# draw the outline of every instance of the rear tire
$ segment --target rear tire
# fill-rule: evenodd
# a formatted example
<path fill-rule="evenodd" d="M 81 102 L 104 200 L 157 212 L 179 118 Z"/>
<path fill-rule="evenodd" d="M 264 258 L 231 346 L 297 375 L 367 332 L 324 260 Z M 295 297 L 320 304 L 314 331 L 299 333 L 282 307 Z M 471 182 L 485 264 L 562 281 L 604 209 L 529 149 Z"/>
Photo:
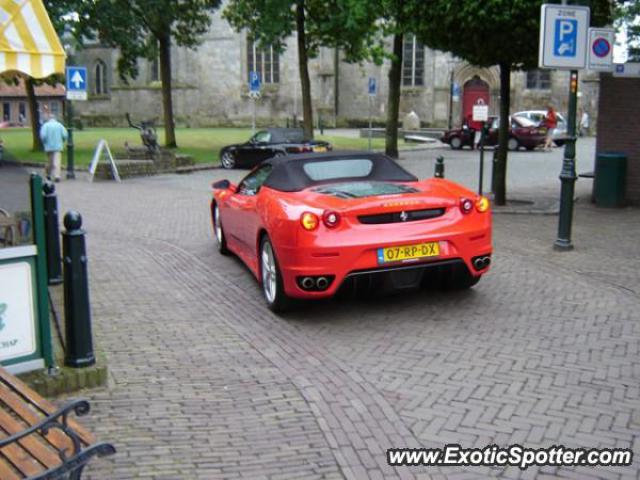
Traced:
<path fill-rule="evenodd" d="M 455 150 L 458 150 L 462 149 L 462 141 L 460 137 L 452 137 L 450 140 L 450 144 L 451 148 Z"/>
<path fill-rule="evenodd" d="M 231 151 L 227 150 L 226 150 L 222 152 L 221 157 L 221 163 L 224 169 L 232 169 L 236 167 L 236 162 L 237 164 L 235 157 Z"/>
<path fill-rule="evenodd" d="M 212 223 L 214 230 L 214 234 L 218 250 L 220 254 L 224 255 L 228 255 L 229 253 L 227 246 L 226 238 L 222 226 L 221 222 L 219 209 L 216 203 L 212 208 Z"/>
<path fill-rule="evenodd" d="M 260 265 L 260 273 L 263 295 L 268 308 L 275 313 L 280 313 L 286 311 L 290 306 L 290 299 L 285 295 L 282 277 L 277 259 L 268 235 L 263 235 L 260 245 L 260 253 L 259 257 Z"/>
<path fill-rule="evenodd" d="M 465 275 L 458 275 L 451 287 L 452 290 L 463 290 L 468 289 L 476 285 L 480 280 L 482 276 L 481 275 L 477 276 L 470 275 L 469 273 Z"/>
<path fill-rule="evenodd" d="M 461 265 L 457 265 L 450 269 L 443 269 L 439 278 L 440 288 L 451 291 L 464 290 L 472 287 L 478 283 L 481 277 L 482 276 L 473 276 L 465 266 Z"/>
<path fill-rule="evenodd" d="M 508 150 L 512 151 L 516 151 L 519 149 L 520 145 L 519 141 L 514 137 L 512 137 L 508 139 L 508 145 L 507 143 L 508 149 Z"/>

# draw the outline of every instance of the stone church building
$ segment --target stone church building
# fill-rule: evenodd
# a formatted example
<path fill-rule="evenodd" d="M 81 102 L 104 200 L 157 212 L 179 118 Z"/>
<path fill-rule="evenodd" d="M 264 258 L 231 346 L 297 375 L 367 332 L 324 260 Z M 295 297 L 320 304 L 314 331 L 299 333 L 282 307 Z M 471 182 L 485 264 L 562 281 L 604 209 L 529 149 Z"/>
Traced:
<path fill-rule="evenodd" d="M 259 48 L 245 32 L 235 32 L 218 11 L 214 14 L 212 24 L 201 45 L 195 50 L 177 47 L 172 48 L 172 68 L 174 113 L 177 126 L 229 126 L 250 124 L 253 106 L 248 90 L 249 72 L 258 71 L 262 82 L 262 97 L 257 101 L 256 112 L 259 125 L 284 125 L 295 117 L 300 119 L 302 110 L 295 36 L 288 39 L 285 51 L 279 54 L 271 48 Z M 451 123 L 456 127 L 469 112 L 480 97 L 489 105 L 491 114 L 499 111 L 499 73 L 497 68 L 477 68 L 442 52 L 427 48 L 410 35 L 405 39 L 400 118 L 412 111 L 416 112 L 424 126 L 444 127 Z M 324 48 L 309 63 L 315 121 L 321 120 L 324 125 L 365 126 L 371 108 L 375 123 L 385 122 L 388 85 L 389 61 L 380 66 L 371 63 L 351 64 L 344 62 L 339 50 Z M 75 56 L 75 63 L 88 67 L 89 99 L 85 102 L 74 102 L 74 110 L 87 126 L 125 125 L 125 112 L 129 112 L 134 120 L 155 119 L 159 125 L 162 120 L 161 84 L 158 61 L 139 60 L 139 77 L 126 83 L 119 79 L 116 69 L 118 51 L 96 45 L 87 46 Z M 568 92 L 568 75 L 565 71 L 533 71 L 512 73 L 512 112 L 530 109 L 545 109 L 550 102 L 561 112 L 566 112 Z M 580 79 L 581 105 L 594 117 L 597 100 L 597 77 Z M 367 91 L 369 77 L 377 78 L 378 90 L 376 97 L 370 100 Z"/>

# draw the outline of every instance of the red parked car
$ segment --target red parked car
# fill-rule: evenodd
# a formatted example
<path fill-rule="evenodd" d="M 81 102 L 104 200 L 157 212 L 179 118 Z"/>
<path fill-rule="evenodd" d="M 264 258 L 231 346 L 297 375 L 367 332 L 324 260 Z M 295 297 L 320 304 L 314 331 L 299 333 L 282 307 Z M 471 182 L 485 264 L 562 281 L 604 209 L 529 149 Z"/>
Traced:
<path fill-rule="evenodd" d="M 308 154 L 268 159 L 258 166 L 236 186 L 224 179 L 213 184 L 213 197 L 210 205 L 215 238 L 221 254 L 232 252 L 241 258 L 262 285 L 263 294 L 269 308 L 277 312 L 285 308 L 289 298 L 317 299 L 332 296 L 344 285 L 351 283 L 379 284 L 384 289 L 410 288 L 435 281 L 452 288 L 468 288 L 477 283 L 482 275 L 488 271 L 492 253 L 491 216 L 488 200 L 446 179 L 432 178 L 421 181 L 385 155 L 367 152 Z"/>
<path fill-rule="evenodd" d="M 538 124 L 526 118 L 525 117 L 510 117 L 510 123 L 508 145 L 508 149 L 513 151 L 517 150 L 521 147 L 531 150 L 544 144 L 546 133 L 546 128 L 538 126 Z M 445 131 L 440 140 L 450 145 L 452 149 L 462 149 L 465 145 L 473 149 L 474 143 L 475 130 L 464 127 Z M 488 118 L 490 126 L 487 137 L 485 140 L 485 146 L 494 146 L 498 144 L 499 117 L 493 116 Z"/>

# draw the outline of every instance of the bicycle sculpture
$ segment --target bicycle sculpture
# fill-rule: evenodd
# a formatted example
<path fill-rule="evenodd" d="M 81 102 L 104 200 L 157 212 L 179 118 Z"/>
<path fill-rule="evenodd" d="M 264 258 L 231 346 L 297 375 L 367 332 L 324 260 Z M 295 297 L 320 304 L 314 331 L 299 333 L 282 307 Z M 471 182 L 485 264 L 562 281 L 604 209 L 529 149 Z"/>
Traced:
<path fill-rule="evenodd" d="M 126 118 L 130 127 L 139 130 L 142 142 L 149 154 L 153 156 L 160 150 L 157 140 L 157 135 L 153 120 L 145 121 L 141 121 L 139 125 L 133 124 L 127 111 Z"/>

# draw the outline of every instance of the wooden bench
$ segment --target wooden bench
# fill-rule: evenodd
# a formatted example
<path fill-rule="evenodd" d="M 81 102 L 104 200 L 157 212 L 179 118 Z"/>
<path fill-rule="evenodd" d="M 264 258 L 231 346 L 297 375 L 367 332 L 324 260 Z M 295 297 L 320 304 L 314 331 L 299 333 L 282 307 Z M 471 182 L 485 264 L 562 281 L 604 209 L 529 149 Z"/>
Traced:
<path fill-rule="evenodd" d="M 100 457 L 115 454 L 115 448 L 110 444 L 97 442 L 93 435 L 68 416 L 72 413 L 81 416 L 89 412 L 89 403 L 85 400 L 71 401 L 59 409 L 43 398 L 21 381 L 0 367 L 0 480 L 35 479 L 54 479 L 63 478 L 73 480 L 80 479 L 83 470 L 90 459 L 95 456 Z"/>

